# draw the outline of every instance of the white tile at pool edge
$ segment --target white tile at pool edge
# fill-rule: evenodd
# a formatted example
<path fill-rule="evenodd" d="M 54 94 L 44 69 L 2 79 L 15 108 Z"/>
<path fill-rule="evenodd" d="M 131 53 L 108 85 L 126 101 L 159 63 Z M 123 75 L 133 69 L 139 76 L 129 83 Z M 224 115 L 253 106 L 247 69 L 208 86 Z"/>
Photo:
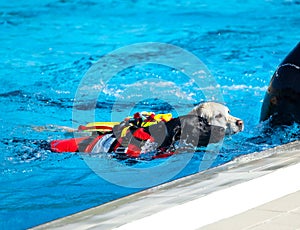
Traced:
<path fill-rule="evenodd" d="M 278 214 L 277 212 L 262 210 L 252 209 L 248 211 L 237 215 L 233 217 L 230 217 L 214 223 L 198 229 L 199 230 L 217 230 L 224 229 L 237 230 L 246 229 L 250 227 L 251 226 L 255 226 L 269 219 L 275 218 Z"/>
<path fill-rule="evenodd" d="M 285 213 L 284 213 L 273 220 L 272 219 L 272 223 L 280 225 L 283 225 L 293 227 L 295 229 L 300 229 L 300 214 L 295 213 L 291 212 L 287 212 Z"/>
<path fill-rule="evenodd" d="M 239 171 L 252 172 L 268 171 L 272 170 L 277 167 L 281 168 L 282 167 L 286 165 L 288 165 L 292 162 L 295 162 L 295 158 L 291 156 L 292 157 L 283 158 L 279 156 L 281 155 L 276 156 L 274 155 L 269 158 L 265 158 L 254 161 L 246 166 L 232 170 L 232 172 Z"/>
<path fill-rule="evenodd" d="M 266 222 L 268 223 L 264 223 L 260 225 L 256 226 L 252 228 L 240 229 L 238 230 L 297 230 L 293 227 L 285 225 L 277 224 L 270 222 Z M 220 230 L 219 228 L 218 230 Z"/>
<path fill-rule="evenodd" d="M 217 230 L 221 229 L 240 230 L 257 230 L 261 229 L 265 230 L 274 229 L 295 229 L 298 227 L 300 219 L 300 191 L 290 194 L 247 211 L 229 218 L 218 221 L 199 229 L 204 230 Z"/>
<path fill-rule="evenodd" d="M 291 211 L 293 212 L 294 213 L 300 214 L 300 207 Z"/>
<path fill-rule="evenodd" d="M 300 188 L 300 181 L 295 180 L 294 183 L 289 183 L 284 178 L 295 175 L 299 167 L 299 164 L 297 164 L 266 175 L 229 188 L 220 190 L 204 197 L 203 198 L 187 202 L 185 204 L 174 207 L 124 225 L 119 229 L 139 229 L 143 226 L 161 227 L 162 220 L 166 226 L 178 229 L 186 227 L 190 227 L 192 229 L 197 226 L 204 226 L 206 225 L 238 213 L 243 210 L 246 210 L 251 207 L 255 207 L 255 204 L 260 204 L 269 201 Z M 197 214 L 193 212 L 188 212 L 191 210 L 195 210 L 195 208 L 199 209 L 199 215 L 203 217 L 202 221 Z M 283 186 L 278 186 L 277 181 L 283 184 Z M 250 192 L 254 187 L 255 189 L 254 194 Z M 244 194 L 244 196 L 237 196 L 237 194 Z M 260 193 L 260 186 L 263 189 Z M 224 197 L 228 197 L 228 199 L 224 199 Z"/>
<path fill-rule="evenodd" d="M 275 229 L 282 230 L 293 230 L 300 229 L 300 214 L 296 214 L 289 212 L 279 212 L 277 216 L 276 217 L 266 221 L 258 224 L 252 227 L 249 227 L 242 230 L 271 230 Z"/>
<path fill-rule="evenodd" d="M 300 207 L 300 191 L 299 191 L 292 194 L 290 194 L 282 198 L 266 204 L 260 207 L 260 209 L 274 211 L 283 212 L 292 211 L 299 212 L 298 208 Z"/>

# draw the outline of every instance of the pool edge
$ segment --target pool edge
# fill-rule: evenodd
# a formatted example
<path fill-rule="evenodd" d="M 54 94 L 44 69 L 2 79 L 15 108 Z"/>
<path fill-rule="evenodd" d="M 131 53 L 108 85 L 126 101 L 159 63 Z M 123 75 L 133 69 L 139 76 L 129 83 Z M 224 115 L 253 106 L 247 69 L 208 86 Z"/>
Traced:
<path fill-rule="evenodd" d="M 116 228 L 125 229 L 137 229 L 142 226 L 151 229 L 157 228 L 158 222 L 160 227 L 176 228 L 180 229 L 184 225 L 185 229 L 195 229 L 229 217 L 252 208 L 256 206 L 273 200 L 300 188 L 300 184 L 295 181 L 292 187 L 270 197 L 266 192 L 264 199 L 257 199 L 252 201 L 252 205 L 242 206 L 243 198 L 252 195 L 246 192 L 249 185 L 253 189 L 264 180 L 263 184 L 259 185 L 271 189 L 277 185 L 273 183 L 274 177 L 282 176 L 282 183 L 284 183 L 287 171 L 296 170 L 300 169 L 297 164 L 300 162 L 300 141 L 290 143 L 263 151 L 254 153 L 239 157 L 230 162 L 215 168 L 179 179 L 171 182 L 148 189 L 125 197 L 57 220 L 32 228 L 33 229 L 112 229 Z M 230 212 L 226 209 L 225 214 L 219 213 L 217 210 L 221 208 L 219 203 L 208 206 L 208 203 L 211 198 L 218 199 L 226 194 L 227 197 L 239 190 L 243 193 L 234 199 L 241 198 L 240 205 Z M 192 217 L 203 216 L 202 220 L 197 220 L 194 224 Z M 224 203 L 223 210 L 227 206 L 233 206 L 229 203 Z M 197 214 L 192 210 L 188 211 L 190 208 L 197 209 Z M 215 208 L 216 212 L 212 215 L 209 213 L 214 211 Z M 281 182 L 277 181 L 280 188 Z M 262 196 L 261 192 L 258 196 Z"/>

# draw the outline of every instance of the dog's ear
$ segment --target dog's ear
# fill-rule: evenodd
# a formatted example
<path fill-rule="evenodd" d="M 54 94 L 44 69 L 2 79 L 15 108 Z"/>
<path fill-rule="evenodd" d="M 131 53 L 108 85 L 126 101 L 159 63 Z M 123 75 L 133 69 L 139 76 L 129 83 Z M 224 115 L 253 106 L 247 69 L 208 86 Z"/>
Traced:
<path fill-rule="evenodd" d="M 217 143 L 224 139 L 225 135 L 225 130 L 226 132 L 225 128 L 218 126 L 211 126 L 210 143 Z"/>
<path fill-rule="evenodd" d="M 206 146 L 209 140 L 211 127 L 207 122 L 206 120 L 197 115 L 189 115 L 182 118 L 184 119 L 181 119 L 181 137 L 180 135 L 181 140 L 188 144 L 192 144 L 194 146 Z"/>

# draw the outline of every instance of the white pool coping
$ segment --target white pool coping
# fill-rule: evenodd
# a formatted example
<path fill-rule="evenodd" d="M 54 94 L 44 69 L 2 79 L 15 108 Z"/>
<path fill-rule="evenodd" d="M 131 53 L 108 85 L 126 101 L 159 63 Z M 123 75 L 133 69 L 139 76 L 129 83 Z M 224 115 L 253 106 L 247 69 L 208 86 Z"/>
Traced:
<path fill-rule="evenodd" d="M 261 152 L 254 153 L 240 157 L 224 165 L 149 189 L 108 203 L 82 212 L 56 220 L 39 226 L 33 229 L 154 229 L 198 229 L 206 226 L 210 229 L 214 229 L 213 224 L 217 222 L 244 212 L 287 195 L 292 194 L 300 190 L 300 181 L 298 177 L 300 174 L 300 142 L 294 142 Z"/>

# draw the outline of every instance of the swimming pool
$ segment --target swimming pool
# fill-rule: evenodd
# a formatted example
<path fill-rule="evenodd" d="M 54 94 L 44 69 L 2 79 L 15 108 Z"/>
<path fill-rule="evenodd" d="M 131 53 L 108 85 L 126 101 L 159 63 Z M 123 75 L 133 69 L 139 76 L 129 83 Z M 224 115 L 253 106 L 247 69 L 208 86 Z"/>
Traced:
<path fill-rule="evenodd" d="M 124 46 L 144 42 L 162 42 L 178 46 L 194 54 L 206 64 L 218 83 L 226 103 L 234 115 L 243 118 L 246 131 L 224 141 L 223 147 L 213 166 L 226 162 L 239 155 L 267 148 L 292 139 L 291 131 L 299 129 L 296 125 L 280 133 L 267 142 L 258 143 L 246 142 L 249 138 L 257 136 L 261 128 L 258 124 L 260 109 L 263 97 L 271 76 L 279 63 L 285 56 L 300 40 L 299 30 L 300 26 L 299 1 L 288 0 L 244 1 L 173 1 L 108 1 L 84 0 L 8 1 L 1 0 L 0 16 L 1 35 L 0 52 L 1 66 L 0 111 L 1 129 L 0 153 L 1 159 L 0 226 L 4 229 L 23 229 L 101 204 L 137 191 L 140 189 L 119 186 L 106 181 L 93 172 L 86 164 L 81 155 L 69 153 L 58 155 L 36 147 L 35 140 L 52 140 L 66 137 L 64 132 L 53 132 L 50 125 L 47 132 L 33 131 L 32 126 L 42 126 L 53 124 L 72 126 L 72 111 L 76 90 L 86 71 L 102 56 Z M 159 66 L 139 65 L 117 75 L 107 88 L 107 92 L 100 97 L 96 112 L 100 119 L 107 120 L 113 103 L 113 99 L 130 79 L 138 79 L 153 76 L 157 79 L 162 78 L 173 79 L 176 84 L 182 84 L 186 80 L 178 72 Z M 194 155 L 190 163 L 175 178 L 197 172 L 202 158 L 200 153 Z M 134 109 L 162 111 L 167 108 L 158 102 L 152 106 L 150 102 L 137 105 Z M 191 96 L 190 104 L 204 100 L 186 83 L 185 92 Z M 146 161 L 139 162 L 133 167 L 141 167 L 159 163 L 164 160 Z M 126 111 L 126 103 L 118 105 L 117 110 Z"/>

